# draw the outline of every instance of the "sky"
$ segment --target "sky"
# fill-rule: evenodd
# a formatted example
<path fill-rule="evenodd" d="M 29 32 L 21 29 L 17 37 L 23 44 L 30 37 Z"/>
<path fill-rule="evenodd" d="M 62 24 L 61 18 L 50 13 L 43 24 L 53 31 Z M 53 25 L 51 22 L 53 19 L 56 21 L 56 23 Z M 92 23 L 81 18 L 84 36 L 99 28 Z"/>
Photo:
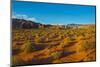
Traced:
<path fill-rule="evenodd" d="M 45 24 L 62 24 L 60 25 L 69 24 L 73 24 L 71 23 L 76 24 L 95 24 L 95 8 L 97 7 L 93 6 L 85 6 L 79 5 L 63 4 L 52 4 L 48 3 L 32 2 L 27 2 L 17 1 L 13 1 L 12 4 L 12 17 L 15 18 L 24 19 L 34 21 Z"/>

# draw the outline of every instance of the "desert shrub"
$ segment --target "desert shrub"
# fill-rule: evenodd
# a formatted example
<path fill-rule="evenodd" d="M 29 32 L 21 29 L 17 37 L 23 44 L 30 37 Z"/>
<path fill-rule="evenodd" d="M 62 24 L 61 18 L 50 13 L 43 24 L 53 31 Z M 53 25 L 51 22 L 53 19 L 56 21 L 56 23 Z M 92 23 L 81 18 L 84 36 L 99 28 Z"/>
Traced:
<path fill-rule="evenodd" d="M 12 51 L 12 55 L 16 55 L 22 52 L 22 50 L 21 49 L 17 49 L 13 48 Z"/>
<path fill-rule="evenodd" d="M 62 53 L 62 51 L 58 51 L 60 52 L 55 52 L 50 55 L 52 55 L 54 59 L 59 59 L 61 57 Z"/>
<path fill-rule="evenodd" d="M 60 44 L 63 48 L 65 44 L 66 46 L 70 40 L 69 38 L 64 38 L 62 42 Z"/>
<path fill-rule="evenodd" d="M 49 40 L 49 38 L 45 38 L 45 41 L 48 42 Z"/>
<path fill-rule="evenodd" d="M 34 40 L 36 44 L 37 43 L 41 42 L 41 38 L 40 37 L 36 37 Z"/>
<path fill-rule="evenodd" d="M 14 44 L 13 43 L 12 50 L 12 55 L 16 55 L 22 52 L 22 49 L 20 48 L 21 46 Z"/>
<path fill-rule="evenodd" d="M 47 46 L 47 45 L 42 44 L 30 43 L 28 45 L 27 44 L 25 49 L 27 53 L 28 53 L 41 50 L 45 49 Z"/>
<path fill-rule="evenodd" d="M 35 49 L 34 44 L 30 44 L 28 50 L 28 52 L 33 52 Z"/>
<path fill-rule="evenodd" d="M 90 50 L 94 48 L 95 48 L 95 42 L 94 42 L 85 41 L 81 43 L 81 46 L 80 51 L 85 51 Z"/>
<path fill-rule="evenodd" d="M 25 51 L 25 52 L 29 53 L 34 51 L 35 49 L 34 45 L 36 44 L 33 43 L 28 43 L 24 45 L 23 48 Z"/>

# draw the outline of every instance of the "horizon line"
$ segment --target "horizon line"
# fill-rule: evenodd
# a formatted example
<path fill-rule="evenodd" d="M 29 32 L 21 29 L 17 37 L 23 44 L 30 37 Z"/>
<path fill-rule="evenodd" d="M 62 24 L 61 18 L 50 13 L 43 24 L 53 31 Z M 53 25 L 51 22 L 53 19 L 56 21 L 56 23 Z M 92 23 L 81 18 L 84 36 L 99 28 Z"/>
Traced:
<path fill-rule="evenodd" d="M 65 25 L 72 24 L 85 25 L 91 25 L 96 23 L 71 23 L 61 24 L 57 23 L 59 24 L 51 24 L 47 23 L 47 24 L 46 23 L 38 22 L 30 20 L 25 19 L 19 19 L 22 20 L 31 21 L 37 23 L 44 24 L 45 25 Z M 18 19 L 20 18 L 11 18 L 14 19 Z"/>

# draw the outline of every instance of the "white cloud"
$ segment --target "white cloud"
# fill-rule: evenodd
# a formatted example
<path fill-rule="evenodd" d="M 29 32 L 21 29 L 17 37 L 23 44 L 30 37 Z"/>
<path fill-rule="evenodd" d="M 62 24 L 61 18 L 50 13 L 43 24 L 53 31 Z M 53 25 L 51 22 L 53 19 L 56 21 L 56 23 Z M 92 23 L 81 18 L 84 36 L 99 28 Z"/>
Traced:
<path fill-rule="evenodd" d="M 16 16 L 12 16 L 12 18 L 16 18 Z"/>
<path fill-rule="evenodd" d="M 36 21 L 37 21 L 36 18 L 30 17 L 31 18 L 27 18 L 27 20 Z"/>
<path fill-rule="evenodd" d="M 38 20 L 34 17 L 30 17 L 26 15 L 22 14 L 16 14 L 12 15 L 12 18 L 15 18 L 28 20 L 32 21 L 36 21 Z"/>

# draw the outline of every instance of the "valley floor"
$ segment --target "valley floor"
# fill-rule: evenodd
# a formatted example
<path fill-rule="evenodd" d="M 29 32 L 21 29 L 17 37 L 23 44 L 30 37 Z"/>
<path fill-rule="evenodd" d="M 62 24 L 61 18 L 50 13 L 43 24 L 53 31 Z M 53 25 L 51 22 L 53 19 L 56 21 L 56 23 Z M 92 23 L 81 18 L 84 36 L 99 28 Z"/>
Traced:
<path fill-rule="evenodd" d="M 21 65 L 36 64 L 34 65 L 41 64 L 47 64 L 58 63 L 75 62 L 93 61 L 97 60 L 96 59 L 96 44 L 95 37 L 96 39 L 95 35 L 96 31 L 95 33 L 95 28 L 89 27 L 84 27 L 86 28 L 69 29 L 63 29 L 65 30 L 61 29 L 13 29 L 12 32 L 12 59 L 13 65 Z"/>

